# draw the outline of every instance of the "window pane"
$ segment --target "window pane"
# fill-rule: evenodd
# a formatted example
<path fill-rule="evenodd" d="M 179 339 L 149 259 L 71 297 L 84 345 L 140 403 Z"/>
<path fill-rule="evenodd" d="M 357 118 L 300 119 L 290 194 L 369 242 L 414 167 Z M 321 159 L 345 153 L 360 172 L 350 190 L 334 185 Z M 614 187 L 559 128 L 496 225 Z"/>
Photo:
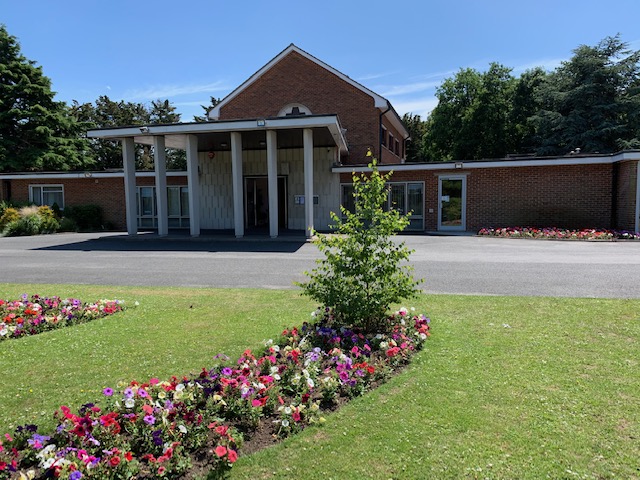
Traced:
<path fill-rule="evenodd" d="M 181 206 L 182 216 L 188 217 L 190 212 L 189 208 L 189 204 L 188 187 L 181 187 Z"/>
<path fill-rule="evenodd" d="M 342 198 L 341 205 L 346 208 L 350 212 L 354 212 L 355 210 L 354 188 L 353 185 L 342 185 Z"/>
<path fill-rule="evenodd" d="M 423 215 L 424 202 L 423 201 L 423 184 L 408 184 L 408 210 L 413 212 L 413 217 L 422 217 Z"/>
<path fill-rule="evenodd" d="M 168 203 L 168 215 L 171 216 L 176 216 L 174 217 L 180 216 L 180 202 L 179 187 L 167 187 Z"/>
<path fill-rule="evenodd" d="M 406 213 L 405 196 L 405 184 L 392 184 L 390 191 L 389 202 L 390 208 L 397 210 L 402 213 Z"/>
<path fill-rule="evenodd" d="M 41 196 L 42 191 L 41 187 L 37 186 L 32 186 L 31 189 L 31 201 L 37 205 L 42 205 L 42 194 Z"/>
<path fill-rule="evenodd" d="M 141 215 L 150 216 L 155 215 L 154 202 L 154 187 L 140 187 L 141 207 Z"/>

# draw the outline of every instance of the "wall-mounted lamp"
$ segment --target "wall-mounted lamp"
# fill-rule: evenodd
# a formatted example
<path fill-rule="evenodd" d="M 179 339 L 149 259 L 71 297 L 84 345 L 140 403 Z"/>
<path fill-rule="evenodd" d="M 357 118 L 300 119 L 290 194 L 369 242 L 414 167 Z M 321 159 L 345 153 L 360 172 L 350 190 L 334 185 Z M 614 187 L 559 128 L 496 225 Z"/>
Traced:
<path fill-rule="evenodd" d="M 463 167 L 463 163 L 461 162 L 456 162 L 455 165 L 455 169 L 462 169 Z"/>
<path fill-rule="evenodd" d="M 211 151 L 209 151 L 207 155 L 209 159 L 213 159 L 215 156 L 215 152 Z"/>
<path fill-rule="evenodd" d="M 222 142 L 220 145 L 221 148 L 227 148 L 228 144 L 226 142 Z"/>
<path fill-rule="evenodd" d="M 139 128 L 141 133 L 145 133 L 143 134 L 149 133 L 149 127 L 145 126 L 142 126 Z"/>
<path fill-rule="evenodd" d="M 258 119 L 257 121 L 257 125 L 258 127 L 262 127 L 266 126 L 266 120 L 264 119 Z"/>
<path fill-rule="evenodd" d="M 92 177 L 92 173 L 90 172 L 85 172 L 84 175 L 85 178 L 90 178 Z"/>

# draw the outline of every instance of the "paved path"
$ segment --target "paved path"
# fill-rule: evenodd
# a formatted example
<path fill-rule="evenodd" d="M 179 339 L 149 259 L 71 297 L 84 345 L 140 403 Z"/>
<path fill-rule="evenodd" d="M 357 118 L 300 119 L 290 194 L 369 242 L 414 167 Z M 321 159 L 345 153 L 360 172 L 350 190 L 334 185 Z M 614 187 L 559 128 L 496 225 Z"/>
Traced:
<path fill-rule="evenodd" d="M 293 288 L 293 281 L 304 281 L 303 271 L 313 268 L 319 253 L 313 245 L 291 238 L 278 241 L 257 238 L 239 241 L 217 237 L 195 239 L 181 238 L 132 240 L 121 234 L 59 234 L 39 237 L 0 238 L 0 282 L 33 283 L 72 283 L 81 284 L 219 287 Z M 411 258 L 416 277 L 425 278 L 424 290 L 429 293 L 454 293 L 469 294 L 640 298 L 640 242 L 589 242 L 543 241 L 485 238 L 466 236 L 426 236 L 409 235 L 401 237 L 415 252 Z"/>

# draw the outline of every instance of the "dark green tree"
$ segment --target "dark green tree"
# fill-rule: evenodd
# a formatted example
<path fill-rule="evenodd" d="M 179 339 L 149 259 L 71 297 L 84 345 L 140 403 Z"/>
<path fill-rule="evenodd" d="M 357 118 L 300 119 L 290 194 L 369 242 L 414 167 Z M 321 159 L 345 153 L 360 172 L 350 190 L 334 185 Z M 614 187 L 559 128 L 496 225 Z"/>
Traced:
<path fill-rule="evenodd" d="M 537 149 L 537 154 L 548 155 L 566 154 L 579 147 L 583 152 L 611 153 L 624 148 L 636 148 L 640 146 L 640 51 L 629 51 L 628 46 L 616 36 L 606 38 L 594 47 L 583 45 L 574 50 L 574 55 L 547 77 L 537 90 L 538 100 L 542 108 L 532 119 L 535 126 L 539 145 Z"/>
<path fill-rule="evenodd" d="M 51 89 L 51 81 L 42 73 L 42 68 L 23 56 L 16 38 L 8 34 L 6 27 L 0 24 L 0 171 L 27 171 L 83 169 L 91 163 L 91 157 L 83 155 L 87 147 L 86 142 L 81 136 L 82 127 L 70 113 L 65 103 L 54 101 L 55 94 Z"/>
<path fill-rule="evenodd" d="M 410 136 L 410 140 L 407 144 L 406 151 L 406 162 L 424 162 L 426 159 L 425 155 L 424 138 L 427 129 L 426 124 L 421 118 L 420 115 L 414 115 L 410 113 L 405 113 L 402 118 L 402 121 L 409 132 Z"/>
<path fill-rule="evenodd" d="M 149 124 L 164 124 L 179 123 L 181 119 L 181 115 L 176 112 L 176 107 L 171 104 L 168 100 L 157 100 L 152 102 L 149 111 Z M 166 154 L 167 168 L 177 170 L 186 170 L 186 152 L 182 149 L 178 149 L 166 148 Z M 149 150 L 150 157 L 149 166 L 153 169 L 153 149 Z"/>
<path fill-rule="evenodd" d="M 427 131 L 424 137 L 424 148 L 428 159 L 434 161 L 446 160 L 491 158 L 504 156 L 513 146 L 515 128 L 509 121 L 516 81 L 508 68 L 493 62 L 488 71 L 483 73 L 470 69 L 460 70 L 454 78 L 446 79 L 436 92 L 439 103 L 428 118 L 426 126 Z"/>
<path fill-rule="evenodd" d="M 536 93 L 541 84 L 546 80 L 547 72 L 543 69 L 538 67 L 531 70 L 525 71 L 517 81 L 514 91 L 512 105 L 510 109 L 509 121 L 513 127 L 513 135 L 510 153 L 534 153 L 536 148 L 536 129 L 532 118 L 537 114 L 541 107 Z"/>
<path fill-rule="evenodd" d="M 206 106 L 205 105 L 201 105 L 201 107 L 204 111 L 204 115 L 200 116 L 194 116 L 193 120 L 195 121 L 193 122 L 205 122 L 209 121 L 208 116 L 209 111 L 213 108 L 219 103 L 220 103 L 221 99 L 213 96 L 211 96 L 210 99 L 211 101 L 210 105 Z"/>

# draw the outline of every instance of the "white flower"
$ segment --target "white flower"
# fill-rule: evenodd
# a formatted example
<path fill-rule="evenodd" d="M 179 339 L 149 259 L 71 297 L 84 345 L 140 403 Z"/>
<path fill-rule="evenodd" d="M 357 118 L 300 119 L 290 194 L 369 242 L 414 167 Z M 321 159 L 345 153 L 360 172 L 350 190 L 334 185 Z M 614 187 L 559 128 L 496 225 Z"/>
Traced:
<path fill-rule="evenodd" d="M 182 424 L 178 426 L 178 429 L 181 433 L 186 434 L 187 432 L 187 428 L 183 425 Z"/>
<path fill-rule="evenodd" d="M 135 407 L 135 400 L 132 398 L 127 398 L 125 401 L 125 407 L 130 409 Z"/>
<path fill-rule="evenodd" d="M 288 427 L 289 425 L 289 421 L 285 419 L 283 420 L 282 421 L 282 426 L 284 427 Z"/>
<path fill-rule="evenodd" d="M 175 388 L 176 392 L 181 392 L 185 389 L 185 385 L 181 383 L 175 386 L 177 387 Z"/>
<path fill-rule="evenodd" d="M 284 408 L 284 412 L 286 415 L 290 415 L 292 413 L 292 409 L 288 406 Z"/>
<path fill-rule="evenodd" d="M 312 378 L 307 378 L 307 384 L 309 388 L 313 388 L 315 385 L 315 384 Z"/>

